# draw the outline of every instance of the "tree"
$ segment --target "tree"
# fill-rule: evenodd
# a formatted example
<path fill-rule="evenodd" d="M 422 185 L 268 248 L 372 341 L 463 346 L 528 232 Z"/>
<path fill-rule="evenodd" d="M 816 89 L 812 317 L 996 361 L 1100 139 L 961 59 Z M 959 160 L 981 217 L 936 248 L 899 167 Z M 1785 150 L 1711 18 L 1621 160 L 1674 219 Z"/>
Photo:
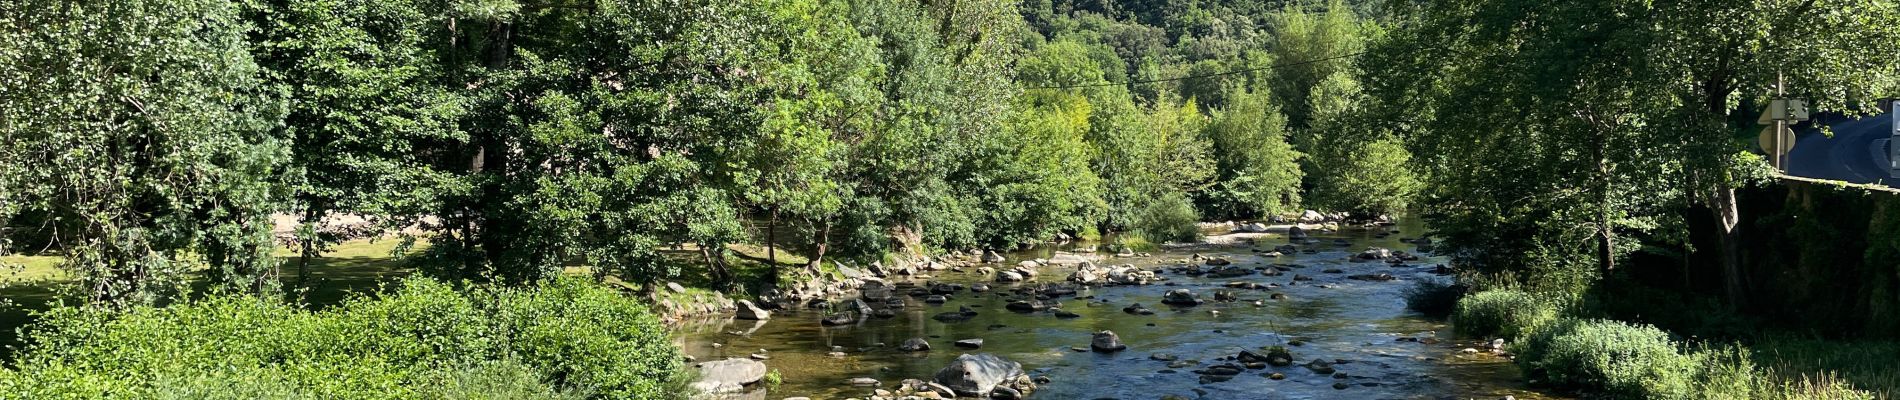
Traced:
<path fill-rule="evenodd" d="M 1312 117 L 1312 102 L 1307 98 L 1321 82 L 1338 72 L 1350 69 L 1357 55 L 1366 48 L 1362 32 L 1364 23 L 1340 0 L 1330 0 L 1320 12 L 1303 5 L 1291 5 L 1270 16 L 1271 36 L 1267 47 L 1276 65 L 1269 85 L 1274 98 L 1284 105 L 1288 125 L 1298 134 L 1304 134 Z"/>
<path fill-rule="evenodd" d="M 725 3 L 628 0 L 567 3 L 522 4 L 506 1 L 460 1 L 449 4 L 442 85 L 458 91 L 469 109 L 458 122 L 462 134 L 451 140 L 430 143 L 424 158 L 451 175 L 431 213 L 445 222 L 431 239 L 434 272 L 460 279 L 522 283 L 546 279 L 575 259 L 593 266 L 597 272 L 644 284 L 679 272 L 657 254 L 658 246 L 696 244 L 715 278 L 725 279 L 724 246 L 740 235 L 733 193 L 742 146 L 758 132 L 756 85 L 741 47 L 762 23 L 748 9 Z"/>
<path fill-rule="evenodd" d="M 1048 240 L 1063 231 L 1079 231 L 1093 220 L 1101 202 L 1096 192 L 1101 187 L 1098 178 L 1086 168 L 1093 155 L 1084 139 L 1089 127 L 1090 104 L 1081 96 L 1067 95 L 1024 99 L 1023 111 L 1009 121 L 1007 135 L 996 136 L 985 142 L 984 173 L 979 174 L 979 202 L 989 208 L 978 217 L 979 226 L 989 227 L 980 239 L 984 244 L 1002 247 Z"/>
<path fill-rule="evenodd" d="M 877 89 L 883 68 L 869 39 L 861 37 L 844 16 L 847 11 L 845 3 L 804 0 L 766 1 L 772 27 L 763 35 L 765 59 L 759 69 L 771 95 L 753 155 L 759 173 L 758 182 L 748 194 L 751 200 L 768 208 L 774 225 L 782 215 L 800 218 L 811 233 L 810 269 L 821 265 L 830 241 L 832 227 L 842 212 L 847 200 L 855 196 L 847 165 L 853 147 L 872 134 L 874 111 L 885 98 Z"/>
<path fill-rule="evenodd" d="M 1212 146 L 1217 172 L 1216 185 L 1201 194 L 1208 214 L 1220 218 L 1246 218 L 1288 211 L 1299 205 L 1301 200 L 1300 187 L 1303 175 L 1299 167 L 1303 155 L 1287 143 L 1285 121 L 1276 105 L 1271 103 L 1265 91 L 1249 92 L 1237 85 L 1228 87 L 1232 101 L 1226 109 L 1215 111 L 1210 122 L 1201 133 Z"/>
<path fill-rule="evenodd" d="M 383 231 L 413 225 L 439 194 L 439 185 L 450 177 L 419 155 L 431 143 L 453 140 L 461 133 L 456 123 L 464 111 L 459 95 L 440 83 L 447 71 L 439 59 L 435 39 L 446 32 L 427 4 L 408 1 L 346 2 L 316 0 L 248 3 L 247 18 L 257 26 L 250 38 L 252 52 L 268 81 L 287 92 L 289 108 L 283 128 L 291 139 L 294 197 L 304 225 L 299 232 L 298 285 L 308 278 L 310 259 L 345 237 L 317 230 L 319 223 L 334 210 L 378 219 Z"/>
<path fill-rule="evenodd" d="M 158 301 L 181 289 L 186 272 L 203 265 L 215 286 L 250 292 L 267 292 L 276 286 L 268 213 L 282 205 L 282 182 L 276 179 L 287 170 L 288 140 L 277 127 L 285 109 L 279 93 L 265 83 L 245 41 L 249 29 L 235 3 L 215 0 L 144 0 L 84 3 L 14 0 L 0 3 L 0 77 L 0 144 L 0 164 L 31 167 L 0 169 L 7 203 L 1 211 L 34 210 L 71 228 L 52 234 L 83 294 L 93 303 L 120 307 Z"/>
<path fill-rule="evenodd" d="M 1411 165 L 1411 154 L 1397 136 L 1377 128 L 1369 129 L 1364 122 L 1373 118 L 1364 114 L 1364 97 L 1357 82 L 1344 70 L 1321 82 L 1310 96 L 1313 118 L 1309 129 L 1315 132 L 1304 137 L 1315 142 L 1303 145 L 1315 155 L 1310 198 L 1315 205 L 1324 209 L 1346 212 L 1358 218 L 1371 218 L 1403 212 L 1422 186 Z"/>
<path fill-rule="evenodd" d="M 1620 236 L 1655 237 L 1655 227 L 1674 224 L 1675 210 L 1692 206 L 1708 209 L 1723 226 L 1721 257 L 1732 304 L 1743 305 L 1745 286 L 1735 254 L 1739 216 L 1732 196 L 1744 144 L 1732 139 L 1734 115 L 1753 113 L 1741 105 L 1768 95 L 1777 71 L 1799 77 L 1788 88 L 1814 101 L 1818 109 L 1855 113 L 1876 93 L 1893 93 L 1897 59 L 1875 55 L 1896 45 L 1894 36 L 1867 33 L 1893 31 L 1900 16 L 1893 4 L 1853 1 L 1704 1 L 1551 3 L 1500 0 L 1425 3 L 1414 13 L 1421 16 L 1378 45 L 1365 65 L 1391 66 L 1367 79 L 1386 115 L 1421 115 L 1417 120 L 1395 119 L 1387 124 L 1409 135 L 1435 185 L 1426 197 L 1434 224 L 1461 260 L 1490 271 L 1512 271 L 1531 277 L 1554 274 L 1571 283 L 1616 269 L 1618 259 L 1638 246 Z M 1683 238 L 1656 238 L 1681 243 Z"/>

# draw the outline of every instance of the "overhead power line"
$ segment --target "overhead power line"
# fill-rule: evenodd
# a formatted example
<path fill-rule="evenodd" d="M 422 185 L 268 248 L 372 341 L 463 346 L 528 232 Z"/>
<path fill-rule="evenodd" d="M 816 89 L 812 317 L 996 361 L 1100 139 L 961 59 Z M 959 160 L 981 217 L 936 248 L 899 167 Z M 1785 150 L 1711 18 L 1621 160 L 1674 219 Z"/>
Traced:
<path fill-rule="evenodd" d="M 1025 88 L 1026 90 L 1047 89 L 1065 89 L 1153 83 L 1177 81 L 1191 79 L 1222 76 L 1287 67 L 1303 65 L 1348 58 L 1368 53 L 1368 51 L 1361 51 L 1352 53 L 1318 59 L 1293 63 L 1279 64 L 1278 63 L 1261 67 L 1242 69 L 1210 74 L 1185 76 L 1151 80 L 1123 82 L 1109 82 L 1092 84 L 1057 86 Z"/>

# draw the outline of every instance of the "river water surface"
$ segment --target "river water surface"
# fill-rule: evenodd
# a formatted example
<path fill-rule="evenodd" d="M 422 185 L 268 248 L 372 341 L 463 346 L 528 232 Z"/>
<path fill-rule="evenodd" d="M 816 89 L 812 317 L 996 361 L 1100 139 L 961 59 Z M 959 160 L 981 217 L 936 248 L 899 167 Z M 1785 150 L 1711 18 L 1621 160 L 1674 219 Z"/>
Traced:
<path fill-rule="evenodd" d="M 1095 287 L 1059 299 L 1063 309 L 1082 316 L 1063 320 L 1048 312 L 1020 313 L 1005 310 L 1012 284 L 993 283 L 990 293 L 959 292 L 946 304 L 932 305 L 898 292 L 909 304 L 895 318 L 872 319 L 848 326 L 821 327 L 819 311 L 778 310 L 770 321 L 736 321 L 729 318 L 691 321 L 674 328 L 684 352 L 702 361 L 761 353 L 769 357 L 764 363 L 783 377 L 774 389 L 751 392 L 739 398 L 774 399 L 799 396 L 821 399 L 867 398 L 877 388 L 894 389 L 903 378 L 928 379 L 961 353 L 991 353 L 1022 364 L 1029 375 L 1050 377 L 1030 399 L 1157 399 L 1167 395 L 1211 399 L 1494 399 L 1509 395 L 1521 399 L 1558 398 L 1524 388 L 1515 367 L 1502 357 L 1461 352 L 1464 348 L 1482 348 L 1478 339 L 1452 337 L 1447 325 L 1407 310 L 1402 297 L 1420 279 L 1449 279 L 1430 272 L 1443 259 L 1432 256 L 1397 267 L 1381 262 L 1353 262 L 1348 257 L 1370 246 L 1413 252 L 1414 246 L 1398 240 L 1421 229 L 1405 224 L 1405 232 L 1379 237 L 1378 233 L 1395 228 L 1351 229 L 1335 234 L 1315 234 L 1317 253 L 1267 257 L 1256 254 L 1289 242 L 1282 235 L 1252 235 L 1255 243 L 1208 244 L 1164 249 L 1146 257 L 1104 258 L 1101 265 L 1133 264 L 1144 268 L 1177 266 L 1195 254 L 1232 259 L 1235 266 L 1299 265 L 1281 276 L 1199 277 L 1164 272 L 1168 281 L 1146 286 Z M 1289 343 L 1297 365 L 1247 371 L 1231 380 L 1203 384 L 1193 370 L 1224 362 L 1219 358 Z M 1129 349 L 1113 354 L 1086 352 L 1092 332 L 1114 330 Z M 1282 284 L 1268 291 L 1238 290 L 1239 302 L 1211 302 L 1214 292 L 1235 281 Z M 1194 307 L 1171 307 L 1160 304 L 1164 291 L 1189 288 L 1208 303 Z M 936 271 L 935 282 L 986 283 L 990 278 L 971 272 Z M 965 322 L 944 323 L 929 317 L 968 305 L 979 314 Z M 1333 365 L 1345 378 L 1319 374 L 1299 365 L 1314 359 L 1344 363 Z M 1042 248 L 1014 254 L 999 269 L 1052 254 L 1058 248 Z M 1200 366 L 1173 368 L 1149 357 L 1158 352 L 1200 362 Z M 899 352 L 895 347 L 910 338 L 926 338 L 933 350 L 916 353 Z M 1033 282 L 1061 282 L 1074 268 L 1050 266 Z M 1356 281 L 1346 276 L 1386 272 L 1399 278 L 1392 281 Z M 1154 315 L 1127 315 L 1121 308 L 1137 302 L 1154 310 Z M 881 387 L 853 387 L 844 382 L 862 376 L 882 381 Z M 957 348 L 952 342 L 975 337 L 985 341 L 979 350 Z M 1213 236 L 1209 242 L 1233 242 L 1236 236 Z M 1297 273 L 1314 279 L 1290 285 Z M 1285 300 L 1267 300 L 1270 293 L 1285 293 Z M 1270 380 L 1265 374 L 1281 372 L 1285 380 Z M 844 357 L 829 356 L 836 346 L 844 349 Z"/>

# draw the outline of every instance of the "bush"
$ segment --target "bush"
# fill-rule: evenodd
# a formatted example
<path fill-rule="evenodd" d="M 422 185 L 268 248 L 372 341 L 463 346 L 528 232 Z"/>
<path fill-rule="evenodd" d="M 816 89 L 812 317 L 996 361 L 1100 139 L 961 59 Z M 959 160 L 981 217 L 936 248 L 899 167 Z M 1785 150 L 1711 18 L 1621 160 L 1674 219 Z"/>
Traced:
<path fill-rule="evenodd" d="M 1519 346 L 1519 362 L 1529 378 L 1559 386 L 1597 390 L 1613 398 L 1674 399 L 1692 398 L 1702 361 L 1695 357 L 1681 353 L 1665 332 L 1647 325 L 1631 325 L 1616 321 L 1566 319 L 1536 333 Z"/>
<path fill-rule="evenodd" d="M 0 398 L 63 399 L 122 398 L 246 399 L 251 398 L 400 399 L 499 398 L 569 398 L 576 389 L 607 398 L 677 398 L 680 369 L 676 352 L 653 317 L 635 300 L 577 278 L 564 278 L 531 288 L 457 290 L 445 284 L 421 278 L 407 280 L 391 294 L 377 298 L 357 298 L 322 312 L 310 312 L 279 302 L 239 296 L 218 296 L 163 308 L 140 307 L 118 312 L 88 307 L 61 307 L 47 312 L 25 335 L 26 345 L 12 369 L 0 369 Z"/>
<path fill-rule="evenodd" d="M 1501 337 L 1515 339 L 1523 336 L 1556 319 L 1558 315 L 1557 307 L 1549 302 L 1541 300 L 1532 294 L 1515 290 L 1491 290 L 1472 294 L 1457 301 L 1453 316 L 1453 324 L 1459 333 L 1471 336 L 1486 337 Z"/>
<path fill-rule="evenodd" d="M 1451 282 L 1428 279 L 1416 280 L 1414 286 L 1406 290 L 1404 294 L 1406 302 L 1408 308 L 1431 318 L 1445 318 L 1451 315 L 1459 302 L 1459 298 L 1463 293 L 1464 287 Z"/>
<path fill-rule="evenodd" d="M 1143 209 L 1137 230 L 1147 239 L 1165 242 L 1192 242 L 1198 240 L 1200 235 L 1198 226 L 1199 215 L 1189 200 L 1179 193 L 1170 193 L 1150 202 Z"/>

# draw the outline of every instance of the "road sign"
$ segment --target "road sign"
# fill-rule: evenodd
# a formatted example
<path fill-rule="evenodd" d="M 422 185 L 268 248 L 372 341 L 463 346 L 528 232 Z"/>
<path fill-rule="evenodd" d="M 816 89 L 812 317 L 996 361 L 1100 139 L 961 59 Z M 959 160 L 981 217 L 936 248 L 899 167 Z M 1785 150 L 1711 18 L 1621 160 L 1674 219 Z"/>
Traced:
<path fill-rule="evenodd" d="M 1806 100 L 1790 99 L 1772 99 L 1769 104 L 1767 110 L 1757 119 L 1757 124 L 1764 125 L 1772 124 L 1776 121 L 1806 121 L 1811 119 Z"/>
<path fill-rule="evenodd" d="M 1795 141 L 1792 130 L 1784 128 L 1779 129 L 1775 126 L 1770 126 L 1763 129 L 1758 135 L 1758 144 L 1763 151 L 1772 155 L 1784 155 L 1789 153 L 1794 145 Z M 1779 130 L 1780 136 L 1779 140 L 1777 143 L 1774 133 Z M 1778 143 L 1780 149 L 1778 152 L 1773 150 Z"/>

